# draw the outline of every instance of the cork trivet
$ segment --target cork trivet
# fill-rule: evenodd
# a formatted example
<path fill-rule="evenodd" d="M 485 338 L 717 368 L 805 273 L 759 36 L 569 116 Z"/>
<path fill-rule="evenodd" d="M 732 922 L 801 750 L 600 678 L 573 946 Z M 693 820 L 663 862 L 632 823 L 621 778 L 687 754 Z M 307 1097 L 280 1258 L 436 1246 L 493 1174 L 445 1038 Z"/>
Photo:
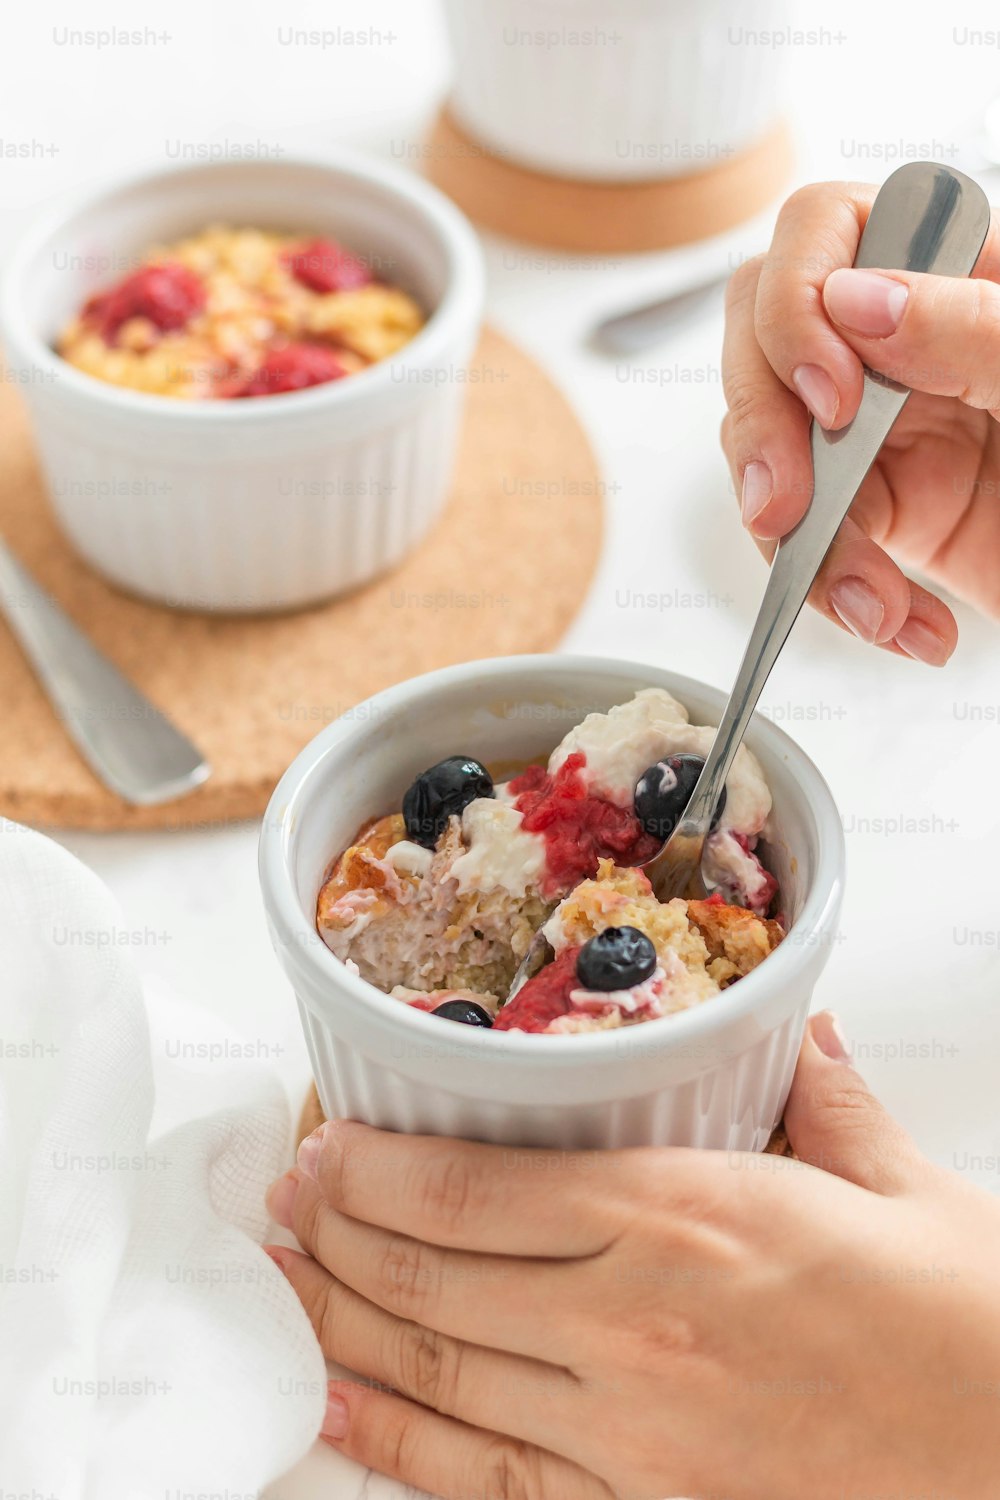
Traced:
<path fill-rule="evenodd" d="M 492 329 L 486 331 L 471 364 L 481 377 L 469 386 L 465 426 L 451 500 L 433 534 L 394 572 L 330 605 L 276 617 L 228 618 L 176 612 L 144 603 L 113 589 L 77 558 L 57 527 L 34 459 L 27 417 L 12 383 L 0 382 L 0 428 L 5 434 L 0 506 L 0 532 L 38 579 L 129 677 L 191 737 L 214 767 L 210 781 L 192 795 L 155 808 L 133 808 L 98 783 L 67 738 L 8 629 L 0 625 L 0 813 L 35 826 L 100 829 L 195 826 L 258 815 L 287 764 L 324 724 L 374 692 L 412 675 L 444 665 L 493 655 L 548 650 L 557 644 L 582 602 L 600 550 L 601 481 L 589 442 L 564 398 L 535 363 Z"/>
<path fill-rule="evenodd" d="M 446 109 L 436 119 L 426 148 L 427 174 L 475 223 L 510 238 L 563 251 L 586 253 L 645 252 L 665 249 L 711 237 L 747 220 L 777 198 L 790 179 L 793 157 L 790 131 L 783 122 L 749 148 L 699 171 L 671 178 L 637 182 L 593 182 L 569 179 L 534 171 L 492 153 L 462 129 Z"/>

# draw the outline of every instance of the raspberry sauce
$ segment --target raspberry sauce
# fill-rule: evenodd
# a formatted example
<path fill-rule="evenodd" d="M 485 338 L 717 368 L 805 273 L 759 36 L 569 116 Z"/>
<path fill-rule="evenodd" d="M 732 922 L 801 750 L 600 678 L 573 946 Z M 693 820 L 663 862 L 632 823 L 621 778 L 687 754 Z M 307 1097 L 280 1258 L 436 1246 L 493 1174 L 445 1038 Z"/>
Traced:
<path fill-rule="evenodd" d="M 493 1030 L 519 1029 L 528 1032 L 545 1031 L 550 1022 L 573 1009 L 569 994 L 580 985 L 575 969 L 579 946 L 565 950 L 524 985 L 509 1003 L 501 1007 L 494 1022 Z"/>
<path fill-rule="evenodd" d="M 553 776 L 540 765 L 530 766 L 508 784 L 517 811 L 521 812 L 523 830 L 540 834 L 545 841 L 546 865 L 543 893 L 550 898 L 566 893 L 581 881 L 595 876 L 600 859 L 610 859 L 624 866 L 642 864 L 656 854 L 661 842 L 644 831 L 633 811 L 588 793 L 581 772 L 586 757 L 579 752 L 570 755 Z"/>
<path fill-rule="evenodd" d="M 109 290 L 90 299 L 83 309 L 84 320 L 94 325 L 106 343 L 114 344 L 121 326 L 132 318 L 144 318 L 162 332 L 174 331 L 185 326 L 206 304 L 205 288 L 197 274 L 183 265 L 171 261 L 139 268 Z"/>
<path fill-rule="evenodd" d="M 332 240 L 317 238 L 286 252 L 284 258 L 295 279 L 311 290 L 321 294 L 356 290 L 372 283 L 374 279 L 369 267 L 360 259 Z"/>
<path fill-rule="evenodd" d="M 290 343 L 285 346 L 269 352 L 263 362 L 235 395 L 243 397 L 257 397 L 296 391 L 338 379 L 348 373 L 332 351 L 320 345 L 301 343 Z"/>

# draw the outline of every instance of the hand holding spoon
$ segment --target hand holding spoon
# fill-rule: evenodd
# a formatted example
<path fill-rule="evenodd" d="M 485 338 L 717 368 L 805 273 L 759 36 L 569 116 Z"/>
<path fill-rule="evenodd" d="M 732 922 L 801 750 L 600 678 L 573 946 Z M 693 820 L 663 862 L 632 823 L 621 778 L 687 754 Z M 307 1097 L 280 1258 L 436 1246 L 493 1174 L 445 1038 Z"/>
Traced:
<path fill-rule="evenodd" d="M 708 895 L 702 872 L 702 858 L 716 805 L 761 693 L 838 530 L 910 393 L 909 389 L 865 369 L 862 400 L 854 420 L 834 433 L 812 425 L 813 494 L 807 514 L 778 544 L 759 612 L 713 745 L 685 809 L 663 847 L 643 868 L 661 902 L 679 895 Z M 970 178 L 937 162 L 907 163 L 886 180 L 873 203 L 853 264 L 859 268 L 904 270 L 954 276 L 970 275 L 990 227 L 990 205 L 979 187 Z M 538 933 L 516 974 L 507 999 L 543 964 L 547 941 Z"/>

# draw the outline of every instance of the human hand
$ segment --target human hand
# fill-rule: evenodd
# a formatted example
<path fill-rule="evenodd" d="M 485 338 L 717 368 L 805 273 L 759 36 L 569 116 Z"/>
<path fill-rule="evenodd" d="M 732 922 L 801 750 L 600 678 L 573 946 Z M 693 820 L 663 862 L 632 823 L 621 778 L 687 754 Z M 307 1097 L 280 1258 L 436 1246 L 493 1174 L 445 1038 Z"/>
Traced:
<path fill-rule="evenodd" d="M 674 1149 L 568 1153 L 519 1150 L 383 1133 L 354 1123 L 328 1123 L 302 1143 L 298 1168 L 272 1186 L 268 1204 L 308 1253 L 269 1249 L 304 1304 L 326 1354 L 358 1372 L 368 1383 L 332 1382 L 324 1436 L 361 1463 L 452 1500 L 610 1500 L 614 1497 L 724 1496 L 737 1500 L 801 1500 L 804 1475 L 816 1500 L 887 1494 L 993 1497 L 1000 1460 L 996 1397 L 1000 1372 L 1000 1204 L 930 1164 L 878 1105 L 846 1059 L 831 1017 L 820 1015 L 804 1043 L 785 1119 L 789 1137 L 801 1159 Z"/>
<path fill-rule="evenodd" d="M 729 282 L 722 376 L 729 409 L 721 435 L 746 524 L 766 556 L 804 514 L 812 493 L 809 414 L 833 431 L 853 420 L 862 394 L 862 364 L 912 387 L 911 395 L 838 534 L 810 597 L 816 608 L 866 641 L 940 667 L 955 648 L 958 626 L 942 600 L 904 576 L 894 556 L 988 615 L 1000 617 L 1000 290 L 1000 235 L 994 220 L 972 279 L 850 269 L 877 189 L 859 184 L 829 183 L 810 186 L 792 194 L 779 215 L 770 251 L 741 265 Z"/>

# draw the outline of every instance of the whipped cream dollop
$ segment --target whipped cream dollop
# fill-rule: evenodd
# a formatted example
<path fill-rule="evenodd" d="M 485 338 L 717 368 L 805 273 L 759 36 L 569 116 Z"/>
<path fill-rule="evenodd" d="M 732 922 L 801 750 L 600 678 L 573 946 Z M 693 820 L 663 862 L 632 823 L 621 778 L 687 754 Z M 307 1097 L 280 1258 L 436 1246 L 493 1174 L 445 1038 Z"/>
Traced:
<path fill-rule="evenodd" d="M 586 756 L 581 775 L 588 789 L 622 806 L 632 806 L 636 782 L 651 765 L 669 755 L 683 753 L 706 756 L 716 734 L 716 728 L 689 724 L 687 710 L 663 688 L 641 689 L 632 699 L 604 713 L 592 713 L 570 731 L 550 757 L 549 770 L 554 773 L 573 752 Z M 771 797 L 759 763 L 751 751 L 741 744 L 727 779 L 727 802 L 718 828 L 752 836 L 761 832 L 771 807 Z"/>
<path fill-rule="evenodd" d="M 504 800 L 478 798 L 467 805 L 462 814 L 462 837 L 467 850 L 452 863 L 449 872 L 463 893 L 471 889 L 486 891 L 501 887 L 514 896 L 522 898 L 530 888 L 539 885 L 545 866 L 545 842 L 539 835 L 525 831 L 521 826 L 522 814 Z"/>
<path fill-rule="evenodd" d="M 570 991 L 570 999 L 576 1010 L 603 1015 L 609 1008 L 617 1008 L 624 1014 L 633 1015 L 645 1010 L 651 1018 L 664 1014 L 660 1000 L 666 979 L 666 971 L 659 964 L 653 974 L 646 980 L 630 988 L 610 991 L 597 991 L 579 987 Z"/>
<path fill-rule="evenodd" d="M 386 851 L 385 860 L 397 873 L 410 874 L 421 877 L 429 871 L 433 857 L 433 851 L 410 840 L 399 840 Z"/>

